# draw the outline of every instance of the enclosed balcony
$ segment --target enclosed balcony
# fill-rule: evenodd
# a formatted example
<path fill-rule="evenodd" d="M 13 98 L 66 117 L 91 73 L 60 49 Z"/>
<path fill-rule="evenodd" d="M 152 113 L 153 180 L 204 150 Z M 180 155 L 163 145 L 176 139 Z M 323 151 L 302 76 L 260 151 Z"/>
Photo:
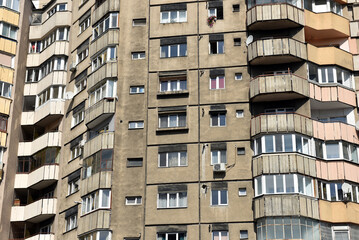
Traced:
<path fill-rule="evenodd" d="M 100 5 L 97 5 L 96 3 L 95 9 L 93 12 L 92 17 L 92 21 L 90 21 L 94 24 L 96 23 L 107 14 L 111 12 L 119 12 L 120 10 L 120 2 L 118 1 L 106 0 L 104 1 L 99 1 L 101 2 Z"/>
<path fill-rule="evenodd" d="M 23 239 L 26 240 L 55 240 L 55 234 L 50 233 L 46 234 L 43 233 L 39 234 Z"/>
<path fill-rule="evenodd" d="M 11 10 L 5 7 L 0 7 L 0 21 L 4 21 L 12 25 L 17 27 L 19 24 L 19 19 L 20 15 L 19 12 Z"/>
<path fill-rule="evenodd" d="M 111 216 L 111 211 L 105 210 L 99 210 L 92 213 L 86 215 L 80 218 L 79 219 L 77 234 L 81 235 L 94 229 L 108 229 L 110 228 Z"/>
<path fill-rule="evenodd" d="M 94 72 L 89 75 L 87 80 L 87 88 L 90 89 L 92 88 L 102 80 L 104 79 L 113 78 L 117 78 L 118 70 L 117 61 L 115 62 L 108 62 L 104 64 Z"/>
<path fill-rule="evenodd" d="M 359 224 L 358 211 L 359 213 L 359 204 L 350 202 L 346 203 L 342 202 L 332 202 L 320 200 L 319 203 L 320 215 L 320 219 L 323 221 L 336 223 L 349 224 L 347 223 Z"/>
<path fill-rule="evenodd" d="M 247 26 L 249 30 L 258 30 L 281 29 L 285 29 L 298 27 L 304 25 L 304 13 L 303 9 L 301 9 L 288 3 L 279 1 L 274 2 L 270 1 L 264 1 L 266 2 L 261 1 L 261 5 L 255 5 L 247 11 Z"/>
<path fill-rule="evenodd" d="M 114 132 L 106 132 L 100 134 L 94 138 L 86 142 L 84 147 L 84 151 L 83 158 L 86 158 L 99 151 L 103 149 L 112 149 L 114 146 Z"/>
<path fill-rule="evenodd" d="M 290 38 L 279 38 L 275 39 L 271 38 L 272 39 L 260 39 L 255 41 L 248 45 L 248 59 L 251 65 L 268 65 L 290 63 L 295 62 L 299 62 L 307 59 L 306 45 L 300 41 Z"/>
<path fill-rule="evenodd" d="M 53 184 L 58 181 L 59 169 L 59 168 L 58 164 L 53 164 L 51 165 L 45 165 L 35 170 L 28 173 L 18 173 L 15 175 L 15 179 L 14 188 L 17 189 L 33 188 L 34 189 L 43 189 Z"/>
<path fill-rule="evenodd" d="M 256 77 L 251 80 L 250 85 L 250 95 L 251 99 L 255 102 L 266 101 L 273 101 L 288 100 L 307 97 L 309 96 L 309 84 L 307 79 L 298 76 L 291 73 L 287 73 L 283 74 L 275 74 L 261 75 Z"/>
<path fill-rule="evenodd" d="M 0 38 L 0 51 L 3 52 L 8 53 L 12 55 L 15 55 L 16 53 L 16 48 L 17 42 L 14 40 L 12 40 L 4 38 Z"/>
<path fill-rule="evenodd" d="M 19 142 L 18 152 L 18 156 L 31 156 L 36 153 L 45 148 L 50 147 L 61 147 L 62 132 L 50 132 L 43 135 L 30 142 Z"/>
<path fill-rule="evenodd" d="M 52 217 L 56 214 L 57 206 L 57 199 L 53 198 L 50 198 L 46 199 L 41 199 L 25 206 L 13 206 L 11 210 L 11 219 L 10 217 L 11 222 L 21 222 L 28 221 L 34 223 L 38 223 L 43 221 Z"/>
<path fill-rule="evenodd" d="M 118 29 L 109 29 L 109 30 L 92 42 L 90 46 L 90 52 L 91 54 L 95 54 L 102 50 L 110 45 L 118 45 L 119 43 L 119 37 L 120 33 Z"/>
<path fill-rule="evenodd" d="M 85 114 L 85 124 L 90 128 L 92 128 L 100 123 L 107 118 L 115 113 L 115 108 L 116 102 L 114 98 L 103 98 L 103 99 L 86 109 Z"/>
<path fill-rule="evenodd" d="M 80 195 L 83 196 L 85 195 L 101 188 L 111 188 L 112 184 L 112 171 L 100 171 L 82 180 L 80 184 Z"/>

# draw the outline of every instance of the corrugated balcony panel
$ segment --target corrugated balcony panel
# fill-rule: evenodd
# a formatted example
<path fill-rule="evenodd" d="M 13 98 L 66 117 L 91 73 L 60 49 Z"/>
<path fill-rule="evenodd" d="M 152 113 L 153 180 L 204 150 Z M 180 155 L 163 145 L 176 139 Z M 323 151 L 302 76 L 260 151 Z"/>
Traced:
<path fill-rule="evenodd" d="M 354 71 L 359 71 L 359 55 L 353 55 L 353 65 Z"/>
<path fill-rule="evenodd" d="M 107 210 L 98 210 L 96 211 L 88 214 L 78 219 L 78 223 L 77 234 L 80 235 L 95 229 L 110 229 L 111 211 Z"/>
<path fill-rule="evenodd" d="M 273 195 L 263 196 L 255 199 L 254 202 L 255 219 L 264 217 L 285 216 L 300 216 L 312 218 L 319 219 L 318 200 L 308 197 L 292 194 L 294 195 Z"/>
<path fill-rule="evenodd" d="M 352 163 L 347 161 L 335 161 L 317 160 L 316 162 L 317 176 L 318 178 L 331 181 L 346 180 L 354 182 L 359 182 L 359 167 L 356 163 Z"/>
<path fill-rule="evenodd" d="M 96 8 L 95 9 L 93 12 L 92 17 L 92 24 L 96 24 L 99 20 L 107 14 L 111 12 L 116 12 L 120 11 L 120 2 L 118 1 L 106 0 L 106 1 Z"/>
<path fill-rule="evenodd" d="M 275 39 L 265 39 L 257 40 L 248 45 L 248 59 L 251 65 L 268 65 L 289 63 L 302 61 L 307 59 L 306 46 L 305 44 L 297 40 L 290 38 L 279 38 Z"/>
<path fill-rule="evenodd" d="M 102 149 L 112 149 L 114 146 L 114 132 L 106 132 L 108 133 L 103 133 L 90 140 L 85 143 L 84 149 L 83 158 L 87 158 L 87 157 L 92 155 Z"/>
<path fill-rule="evenodd" d="M 351 22 L 350 23 L 350 35 L 352 38 L 355 37 L 359 37 L 359 21 L 353 21 Z"/>
<path fill-rule="evenodd" d="M 46 122 L 48 117 L 60 116 L 60 117 L 64 115 L 64 108 L 65 104 L 64 100 L 50 100 L 34 111 L 28 112 L 22 112 L 21 121 L 21 125 L 32 125 L 37 124 L 43 122 L 41 121 Z"/>
<path fill-rule="evenodd" d="M 0 7 L 0 21 L 9 23 L 10 24 L 14 26 L 18 27 L 19 23 L 19 21 L 20 13 L 9 9 L 5 7 Z"/>
<path fill-rule="evenodd" d="M 332 202 L 321 200 L 319 200 L 320 218 L 321 221 L 325 221 L 327 222 L 347 224 L 350 223 L 359 224 L 359 220 L 358 216 L 359 210 L 359 204 L 351 202 L 346 203 L 342 202 Z"/>
<path fill-rule="evenodd" d="M 8 53 L 12 55 L 15 55 L 16 53 L 16 48 L 17 42 L 13 40 L 11 40 L 4 38 L 0 38 L 0 51 L 3 52 Z"/>
<path fill-rule="evenodd" d="M 19 142 L 18 152 L 18 156 L 31 156 L 37 152 L 47 147 L 61 147 L 62 132 L 50 132 L 43 135 L 31 142 Z"/>
<path fill-rule="evenodd" d="M 87 89 L 89 90 L 102 80 L 108 78 L 117 78 L 118 71 L 118 67 L 117 62 L 107 62 L 107 63 L 103 65 L 98 69 L 90 74 L 88 77 L 87 85 Z"/>
<path fill-rule="evenodd" d="M 25 238 L 25 240 L 55 240 L 55 235 L 50 233 L 48 234 L 39 234 L 32 236 L 28 238 Z"/>
<path fill-rule="evenodd" d="M 90 45 L 90 54 L 91 56 L 106 48 L 107 46 L 112 45 L 118 45 L 119 43 L 119 37 L 120 31 L 117 29 L 109 29 L 106 33 L 102 35 L 98 38 L 92 41 Z"/>
<path fill-rule="evenodd" d="M 359 144 L 359 140 L 357 136 L 357 132 L 355 128 L 355 126 L 344 123 L 339 122 L 325 123 L 317 121 L 313 121 L 313 137 L 316 138 L 326 141 L 335 140 L 343 140 L 352 143 Z"/>
<path fill-rule="evenodd" d="M 41 199 L 25 206 L 13 206 L 11 210 L 11 220 L 12 222 L 27 221 L 34 223 L 38 223 L 47 219 L 55 215 L 56 214 L 57 204 L 57 199 L 53 198 L 49 198 L 51 199 Z"/>
<path fill-rule="evenodd" d="M 304 25 L 304 13 L 303 9 L 298 8 L 292 5 L 285 3 L 278 3 L 274 4 L 258 5 L 251 8 L 247 11 L 247 25 L 249 30 L 257 30 L 280 29 L 284 29 L 298 27 Z"/>
<path fill-rule="evenodd" d="M 50 185 L 55 182 L 58 181 L 59 177 L 59 166 L 57 165 L 45 165 L 29 173 L 18 173 L 15 175 L 15 179 L 14 188 L 17 189 L 22 189 L 32 187 L 30 188 L 37 189 L 41 189 L 45 187 Z"/>
<path fill-rule="evenodd" d="M 10 107 L 10 105 L 12 101 L 11 99 L 2 97 L 0 95 L 0 113 L 5 115 L 9 115 Z"/>
<path fill-rule="evenodd" d="M 312 136 L 313 134 L 313 120 L 307 117 L 298 114 L 292 113 L 285 114 L 263 114 L 255 117 L 251 119 L 251 137 L 261 133 L 267 133 L 288 132 L 297 132 L 305 135 Z"/>
<path fill-rule="evenodd" d="M 263 154 L 259 156 L 253 158 L 253 176 L 255 177 L 264 174 L 277 174 L 298 173 L 314 177 L 317 175 L 316 168 L 316 163 L 315 159 L 308 156 L 296 153 L 284 153 L 280 154 Z"/>
<path fill-rule="evenodd" d="M 53 43 L 40 53 L 36 53 L 28 54 L 27 59 L 26 66 L 29 67 L 35 67 L 39 66 L 52 56 L 55 55 L 68 55 L 69 51 L 69 42 L 67 41 L 56 41 Z"/>
<path fill-rule="evenodd" d="M 250 96 L 252 99 L 252 101 L 264 101 L 287 100 L 306 97 L 310 96 L 309 95 L 309 84 L 307 80 L 301 77 L 297 76 L 293 74 L 282 74 L 278 75 L 262 75 L 252 79 L 250 83 Z"/>
<path fill-rule="evenodd" d="M 344 87 L 339 85 L 321 85 L 313 83 L 309 83 L 310 94 L 310 98 L 311 98 L 318 101 L 325 102 L 340 102 L 349 105 L 353 107 L 356 107 L 356 96 L 355 91 Z"/>
<path fill-rule="evenodd" d="M 115 110 L 116 100 L 112 98 L 109 99 L 105 98 L 86 109 L 85 114 L 85 124 L 90 128 L 96 126 L 96 125 L 110 116 L 115 113 Z"/>
<path fill-rule="evenodd" d="M 13 84 L 14 70 L 14 69 L 1 65 L 0 66 L 0 77 L 1 81 L 6 82 L 12 84 Z"/>
<path fill-rule="evenodd" d="M 36 25 L 32 25 L 30 26 L 29 37 L 30 40 L 35 39 L 41 39 L 53 29 L 54 29 L 61 26 L 71 26 L 72 14 L 70 11 L 58 11 L 53 15 L 49 18 L 43 21 L 42 24 Z"/>
<path fill-rule="evenodd" d="M 5 147 L 6 147 L 7 137 L 7 133 L 5 132 L 0 132 L 0 146 Z"/>
<path fill-rule="evenodd" d="M 103 188 L 111 188 L 112 184 L 112 171 L 103 171 L 96 173 L 89 177 L 82 180 L 80 184 L 80 196 L 84 196 L 98 189 Z"/>

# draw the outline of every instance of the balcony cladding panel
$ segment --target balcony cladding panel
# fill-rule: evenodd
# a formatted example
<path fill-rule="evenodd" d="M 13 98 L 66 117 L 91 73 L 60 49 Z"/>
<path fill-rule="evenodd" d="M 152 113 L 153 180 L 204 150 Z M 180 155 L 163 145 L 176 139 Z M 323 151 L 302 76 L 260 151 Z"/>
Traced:
<path fill-rule="evenodd" d="M 115 113 L 115 109 L 116 101 L 114 98 L 109 99 L 105 98 L 86 109 L 85 114 L 85 123 L 89 128 L 93 128 L 95 126 L 99 123 Z"/>
<path fill-rule="evenodd" d="M 40 234 L 39 234 L 32 236 L 28 238 L 25 238 L 25 240 L 55 240 L 55 235 L 52 233 L 42 233 Z"/>
<path fill-rule="evenodd" d="M 313 83 L 309 83 L 309 87 L 310 97 L 311 98 L 318 101 L 325 102 L 340 102 L 348 105 L 352 107 L 356 107 L 356 95 L 354 90 L 351 90 L 346 88 L 339 85 L 321 85 Z"/>
<path fill-rule="evenodd" d="M 16 41 L 7 39 L 2 37 L 0 37 L 0 51 L 3 52 L 8 53 L 12 55 L 15 55 L 16 53 L 16 45 L 17 45 Z"/>
<path fill-rule="evenodd" d="M 29 173 L 18 173 L 15 175 L 15 179 L 14 188 L 17 189 L 31 188 L 34 189 L 41 189 L 48 186 L 57 181 L 58 181 L 59 171 L 59 166 L 57 165 L 45 165 Z"/>
<path fill-rule="evenodd" d="M 319 215 L 318 200 L 312 198 L 292 194 L 294 195 L 272 195 L 259 197 L 254 200 L 254 209 L 255 219 L 264 217 L 287 216 L 299 216 L 312 218 L 319 219 Z"/>
<path fill-rule="evenodd" d="M 103 65 L 99 68 L 93 72 L 89 74 L 87 84 L 87 89 L 89 90 L 102 80 L 108 78 L 117 78 L 118 76 L 118 68 L 117 61 L 115 62 L 108 62 Z"/>
<path fill-rule="evenodd" d="M 6 82 L 12 84 L 13 84 L 14 70 L 14 69 L 1 65 L 0 66 L 0 77 L 1 81 Z"/>
<path fill-rule="evenodd" d="M 319 139 L 326 141 L 337 140 L 343 140 L 351 143 L 358 144 L 359 144 L 359 141 L 357 133 L 355 126 L 344 123 L 338 122 L 329 123 L 325 123 L 317 121 L 313 121 L 313 137 Z"/>
<path fill-rule="evenodd" d="M 34 111 L 26 112 L 22 112 L 21 121 L 21 125 L 43 125 L 47 123 L 47 121 L 64 115 L 65 101 L 63 100 L 50 100 Z"/>
<path fill-rule="evenodd" d="M 319 39 L 342 38 L 346 38 L 350 36 L 349 21 L 348 19 L 332 12 L 316 13 L 306 10 L 304 10 L 305 20 L 305 36 L 307 41 Z"/>
<path fill-rule="evenodd" d="M 119 43 L 119 39 L 120 31 L 117 29 L 109 29 L 107 32 L 91 42 L 90 47 L 90 52 L 91 56 L 92 56 L 97 53 L 104 49 L 110 45 L 118 45 Z"/>
<path fill-rule="evenodd" d="M 285 153 L 281 154 L 263 154 L 259 156 L 253 158 L 253 176 L 255 177 L 264 174 L 277 174 L 298 173 L 314 177 L 317 175 L 316 168 L 316 163 L 315 159 L 304 155 L 293 153 Z"/>
<path fill-rule="evenodd" d="M 81 196 L 84 196 L 98 189 L 105 188 L 111 188 L 112 184 L 112 171 L 102 171 L 97 173 L 96 173 L 89 177 L 82 180 L 80 184 L 80 192 Z"/>
<path fill-rule="evenodd" d="M 282 74 L 280 75 L 263 75 L 252 79 L 250 83 L 250 97 L 254 102 L 263 101 L 286 100 L 301 98 L 309 96 L 309 84 L 307 80 L 301 77 L 297 76 L 293 74 Z"/>
<path fill-rule="evenodd" d="M 276 39 L 263 39 L 257 40 L 248 45 L 248 59 L 251 65 L 265 65 L 282 64 L 302 61 L 307 59 L 306 44 L 294 39 L 290 38 L 278 38 Z"/>
<path fill-rule="evenodd" d="M 357 54 L 358 55 L 353 55 L 353 65 L 354 71 L 359 71 L 359 55 Z"/>
<path fill-rule="evenodd" d="M 111 211 L 107 210 L 98 210 L 79 218 L 78 220 L 77 233 L 79 235 L 86 233 L 95 229 L 101 229 L 101 230 L 110 228 L 111 216 Z"/>
<path fill-rule="evenodd" d="M 279 3 L 275 4 L 258 5 L 251 8 L 247 11 L 247 23 L 248 29 L 252 31 L 255 30 L 284 29 L 293 28 L 301 26 L 304 26 L 304 11 L 301 9 L 289 4 L 285 3 Z"/>
<path fill-rule="evenodd" d="M 95 24 L 102 18 L 107 14 L 111 12 L 119 12 L 120 10 L 120 1 L 107 0 L 99 6 L 94 10 L 92 15 L 92 19 L 91 23 L 94 24 Z"/>
<path fill-rule="evenodd" d="M 20 12 L 13 11 L 9 9 L 4 7 L 0 7 L 0 21 L 9 23 L 10 24 L 18 27 L 19 23 Z"/>
<path fill-rule="evenodd" d="M 350 24 L 350 36 L 353 38 L 359 37 L 359 21 L 351 21 Z"/>
<path fill-rule="evenodd" d="M 86 158 L 99 151 L 103 149 L 112 149 L 114 146 L 114 132 L 106 132 L 108 133 L 103 133 L 90 140 L 85 143 L 84 149 L 83 158 Z"/>
<path fill-rule="evenodd" d="M 346 224 L 350 223 L 359 224 L 359 220 L 358 216 L 359 210 L 359 204 L 351 202 L 346 203 L 342 202 L 332 202 L 321 200 L 319 200 L 320 216 L 320 220 L 323 221 L 339 224 L 339 223 Z"/>
<path fill-rule="evenodd" d="M 353 182 L 359 182 L 359 166 L 355 163 L 353 163 L 345 161 L 333 161 L 317 160 L 316 163 L 317 177 L 321 179 L 332 181 L 343 180 L 347 180 Z"/>
<path fill-rule="evenodd" d="M 49 132 L 39 137 L 31 142 L 19 142 L 18 155 L 19 156 L 31 156 L 41 150 L 47 147 L 61 147 L 62 132 Z"/>
<path fill-rule="evenodd" d="M 35 25 L 31 25 L 30 27 L 29 34 L 29 38 L 30 40 L 35 39 L 41 39 L 46 35 L 53 29 L 63 26 L 71 26 L 71 18 L 72 20 L 71 14 L 73 14 L 69 11 L 61 11 L 57 12 L 49 18 L 44 20 L 41 24 Z"/>
<path fill-rule="evenodd" d="M 40 53 L 35 53 L 29 54 L 27 55 L 27 59 L 26 66 L 29 67 L 35 67 L 39 66 L 51 57 L 51 56 L 56 55 L 68 55 L 69 51 L 69 42 L 67 41 L 56 41 L 53 43 L 48 47 Z"/>
<path fill-rule="evenodd" d="M 0 114 L 9 115 L 10 111 L 10 105 L 12 101 L 11 99 L 5 98 L 0 96 Z"/>
<path fill-rule="evenodd" d="M 25 206 L 13 206 L 11 210 L 11 215 L 10 219 L 12 222 L 27 221 L 33 223 L 38 223 L 43 221 L 49 218 L 54 216 L 56 214 L 57 206 L 57 199 L 51 198 L 49 199 L 41 199 Z"/>
<path fill-rule="evenodd" d="M 341 49 L 334 47 L 316 47 L 310 44 L 307 44 L 308 56 L 308 60 L 319 65 L 337 65 L 342 67 L 353 71 L 353 58 L 352 54 Z"/>
<path fill-rule="evenodd" d="M 7 137 L 7 133 L 5 132 L 0 132 L 0 146 L 5 147 L 6 147 Z"/>
<path fill-rule="evenodd" d="M 292 113 L 286 114 L 263 114 L 255 117 L 251 119 L 251 137 L 261 133 L 267 133 L 288 132 L 297 132 L 305 135 L 312 136 L 313 134 L 313 127 L 312 120 L 309 118 L 298 114 Z"/>

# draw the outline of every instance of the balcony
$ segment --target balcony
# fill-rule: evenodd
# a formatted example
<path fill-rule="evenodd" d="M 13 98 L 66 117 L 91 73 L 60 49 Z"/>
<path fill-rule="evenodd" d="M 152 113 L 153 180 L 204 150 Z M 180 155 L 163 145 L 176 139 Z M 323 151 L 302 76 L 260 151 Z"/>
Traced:
<path fill-rule="evenodd" d="M 72 19 L 71 14 L 73 14 L 69 11 L 59 11 L 61 12 L 57 12 L 49 18 L 42 22 L 42 24 L 36 25 L 32 25 L 30 26 L 29 37 L 30 40 L 35 39 L 41 39 L 53 29 L 63 26 L 71 26 L 71 21 Z"/>
<path fill-rule="evenodd" d="M 309 96 L 309 84 L 307 80 L 301 77 L 295 75 L 291 73 L 285 73 L 287 74 L 273 75 L 261 75 L 252 79 L 250 83 L 250 98 L 255 102 L 265 101 L 290 100 Z"/>
<path fill-rule="evenodd" d="M 292 194 L 294 195 L 273 195 L 265 196 L 258 198 L 254 200 L 254 205 L 255 219 L 264 217 L 283 216 L 300 216 L 312 218 L 319 219 L 318 201 L 312 198 Z"/>
<path fill-rule="evenodd" d="M 110 45 L 118 45 L 119 43 L 119 39 L 120 31 L 117 29 L 109 29 L 106 33 L 102 35 L 98 38 L 93 41 L 92 42 L 90 46 L 90 53 L 93 55 L 97 53 Z"/>
<path fill-rule="evenodd" d="M 351 21 L 350 24 L 350 36 L 353 38 L 359 37 L 359 21 Z"/>
<path fill-rule="evenodd" d="M 56 165 L 45 165 L 29 173 L 18 173 L 15 175 L 15 179 L 14 188 L 17 189 L 23 189 L 27 188 L 38 189 L 43 189 L 58 181 L 59 171 L 59 167 L 56 163 Z"/>
<path fill-rule="evenodd" d="M 12 84 L 13 84 L 14 70 L 14 69 L 7 67 L 3 65 L 0 65 L 0 77 L 1 81 L 6 82 Z"/>
<path fill-rule="evenodd" d="M 0 132 L 0 146 L 5 147 L 6 147 L 7 137 L 7 133 L 5 132 Z"/>
<path fill-rule="evenodd" d="M 85 124 L 89 127 L 87 128 L 92 128 L 100 123 L 107 118 L 115 113 L 115 107 L 116 103 L 114 98 L 105 98 L 86 109 L 85 114 Z"/>
<path fill-rule="evenodd" d="M 0 21 L 3 21 L 8 23 L 14 26 L 18 27 L 19 23 L 19 19 L 20 15 L 18 12 L 11 10 L 5 7 L 0 7 Z"/>
<path fill-rule="evenodd" d="M 1 37 L 0 40 L 0 51 L 3 52 L 8 53 L 12 55 L 15 55 L 16 53 L 16 48 L 17 42 L 15 40 L 11 40 Z"/>
<path fill-rule="evenodd" d="M 248 45 L 248 58 L 251 65 L 268 65 L 290 63 L 295 62 L 299 62 L 307 59 L 306 46 L 305 44 L 297 40 L 290 38 L 279 38 L 277 39 L 263 39 L 257 40 Z"/>
<path fill-rule="evenodd" d="M 93 11 L 92 18 L 92 24 L 95 24 L 108 13 L 117 11 L 118 13 L 120 10 L 120 2 L 118 1 L 107 0 L 99 6 Z"/>
<path fill-rule="evenodd" d="M 37 82 L 29 82 L 25 83 L 24 88 L 24 95 L 27 96 L 31 96 L 40 94 L 44 90 L 52 85 L 66 85 L 67 77 L 67 72 L 65 71 L 53 71 L 39 81 Z"/>
<path fill-rule="evenodd" d="M 340 202 L 330 202 L 322 200 L 319 200 L 320 216 L 320 220 L 323 221 L 335 223 L 339 223 L 348 224 L 348 223 L 359 224 L 358 211 L 359 213 L 359 204 L 350 202 L 346 203 Z"/>
<path fill-rule="evenodd" d="M 336 108 L 343 108 L 348 107 L 347 105 L 351 106 L 352 107 L 356 107 L 356 95 L 354 91 L 347 88 L 341 85 L 337 84 L 325 84 L 309 83 L 309 88 L 310 98 L 321 102 L 331 102 L 334 104 L 336 104 Z M 338 104 L 343 104 L 343 105 L 338 107 Z"/>
<path fill-rule="evenodd" d="M 315 159 L 298 153 L 283 153 L 279 154 L 263 154 L 259 156 L 253 158 L 253 175 L 254 177 L 265 174 L 279 174 L 298 173 L 309 176 L 316 177 L 317 174 L 316 169 L 316 163 Z"/>
<path fill-rule="evenodd" d="M 31 142 L 19 142 L 18 152 L 18 156 L 31 156 L 37 152 L 47 147 L 61 147 L 62 132 L 49 132 L 39 137 Z"/>
<path fill-rule="evenodd" d="M 257 5 L 251 8 L 247 12 L 247 26 L 250 31 L 256 30 L 282 29 L 294 28 L 304 25 L 304 11 L 301 9 L 289 4 L 285 3 L 271 3 L 273 4 Z"/>
<path fill-rule="evenodd" d="M 54 216 L 56 214 L 57 204 L 57 199 L 53 198 L 49 198 L 51 199 L 41 199 L 25 206 L 13 206 L 11 210 L 11 219 L 10 217 L 11 222 L 21 222 L 28 221 L 34 223 L 38 223 L 43 221 L 49 218 Z"/>
<path fill-rule="evenodd" d="M 112 171 L 103 171 L 96 173 L 89 177 L 84 179 L 80 182 L 80 195 L 83 196 L 96 190 L 102 188 L 111 188 L 112 184 Z"/>
<path fill-rule="evenodd" d="M 48 102 L 33 111 L 29 112 L 22 112 L 21 121 L 21 125 L 37 125 L 44 126 L 47 124 L 64 115 L 64 108 L 65 102 L 62 100 L 49 100 Z"/>
<path fill-rule="evenodd" d="M 53 55 L 68 55 L 69 51 L 69 42 L 67 41 L 56 41 L 53 43 L 48 47 L 40 53 L 38 53 L 28 54 L 27 59 L 26 66 L 29 67 L 35 67 L 39 66 Z"/>
<path fill-rule="evenodd" d="M 317 40 L 321 39 L 342 38 L 348 38 L 350 34 L 349 27 L 349 20 L 339 15 L 332 13 L 333 12 L 316 13 L 306 10 L 304 11 L 305 19 L 305 35 L 306 41 Z"/>
<path fill-rule="evenodd" d="M 0 113 L 5 115 L 9 115 L 10 113 L 10 105 L 12 101 L 11 99 L 2 97 L 0 95 Z"/>
<path fill-rule="evenodd" d="M 359 71 L 359 55 L 357 54 L 358 55 L 353 55 L 353 65 L 354 71 Z"/>
<path fill-rule="evenodd" d="M 86 158 L 103 149 L 110 149 L 114 148 L 114 132 L 106 132 L 108 133 L 103 133 L 90 140 L 85 143 L 84 149 L 83 158 Z"/>
<path fill-rule="evenodd" d="M 355 126 L 340 122 L 324 123 L 317 121 L 313 121 L 313 137 L 316 138 L 326 141 L 335 140 L 343 140 L 352 143 L 359 144 L 359 140 L 357 136 L 357 132 L 355 128 Z"/>
<path fill-rule="evenodd" d="M 80 235 L 90 231 L 94 229 L 108 229 L 110 228 L 111 216 L 111 211 L 107 210 L 98 210 L 94 212 L 86 215 L 78 219 L 78 223 L 77 234 Z"/>
<path fill-rule="evenodd" d="M 313 134 L 313 120 L 305 116 L 293 113 L 289 113 L 285 114 L 263 114 L 255 117 L 251 119 L 251 137 L 261 133 L 267 133 L 288 132 L 297 132 L 305 135 L 312 136 Z"/>
<path fill-rule="evenodd" d="M 117 78 L 118 70 L 117 61 L 115 62 L 108 62 L 103 65 L 99 68 L 93 72 L 88 76 L 87 87 L 89 91 L 92 87 L 93 87 L 100 81 L 107 78 Z"/>
<path fill-rule="evenodd" d="M 317 160 L 316 163 L 317 177 L 321 179 L 332 181 L 341 181 L 346 180 L 354 182 L 359 182 L 359 166 L 358 164 L 345 161 L 325 161 Z"/>
<path fill-rule="evenodd" d="M 333 47 L 316 47 L 310 44 L 307 44 L 308 56 L 308 60 L 319 65 L 337 65 L 350 70 L 353 70 L 353 58 L 352 54 L 341 49 L 331 46 Z"/>

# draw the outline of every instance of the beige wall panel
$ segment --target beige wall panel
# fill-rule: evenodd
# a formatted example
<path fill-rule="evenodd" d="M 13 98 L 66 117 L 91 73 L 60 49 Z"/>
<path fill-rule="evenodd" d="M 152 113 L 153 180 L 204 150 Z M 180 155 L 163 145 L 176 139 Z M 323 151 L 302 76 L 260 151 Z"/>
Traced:
<path fill-rule="evenodd" d="M 1 7 L 0 10 L 0 21 L 3 21 L 15 26 L 18 27 L 19 23 L 19 16 L 20 16 L 18 12 L 14 11 L 11 10 L 4 7 Z"/>
<path fill-rule="evenodd" d="M 0 66 L 0 77 L 1 81 L 6 82 L 12 84 L 13 84 L 14 70 L 11 68 L 6 67 L 4 66 Z"/>
<path fill-rule="evenodd" d="M 12 101 L 11 99 L 7 99 L 7 98 L 0 97 L 0 113 L 2 114 L 9 115 L 10 107 L 10 105 Z"/>

